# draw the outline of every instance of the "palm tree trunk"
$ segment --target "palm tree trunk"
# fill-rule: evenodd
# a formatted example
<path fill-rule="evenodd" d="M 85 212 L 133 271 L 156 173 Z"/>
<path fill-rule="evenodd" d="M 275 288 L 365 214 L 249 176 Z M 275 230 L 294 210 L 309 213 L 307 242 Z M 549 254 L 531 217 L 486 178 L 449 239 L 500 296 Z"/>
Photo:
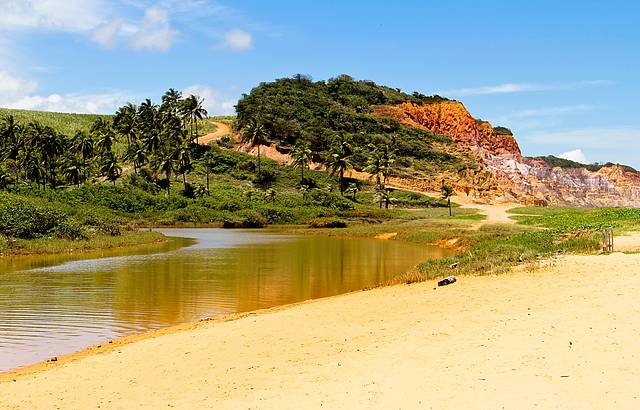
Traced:
<path fill-rule="evenodd" d="M 199 141 L 198 132 L 197 123 L 197 119 L 195 119 L 195 130 L 196 142 L 198 145 Z"/>
<path fill-rule="evenodd" d="M 449 196 L 448 201 L 449 215 L 452 216 L 451 201 Z"/>
<path fill-rule="evenodd" d="M 340 191 L 342 196 L 344 196 L 344 168 L 341 168 L 340 171 Z"/>
<path fill-rule="evenodd" d="M 260 148 L 260 144 L 258 144 L 258 180 L 261 180 L 261 165 Z"/>
<path fill-rule="evenodd" d="M 184 189 L 186 192 L 187 187 L 186 178 L 186 172 L 182 174 L 183 178 L 183 183 Z"/>

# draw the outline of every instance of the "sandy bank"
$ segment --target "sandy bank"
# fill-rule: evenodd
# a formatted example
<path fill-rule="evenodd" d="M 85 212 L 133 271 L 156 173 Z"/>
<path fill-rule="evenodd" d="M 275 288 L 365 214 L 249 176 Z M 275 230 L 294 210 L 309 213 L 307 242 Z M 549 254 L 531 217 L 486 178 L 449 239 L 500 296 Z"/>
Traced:
<path fill-rule="evenodd" d="M 0 408 L 279 408 L 363 408 L 501 408 L 631 408 L 639 406 L 640 355 L 638 351 L 640 330 L 640 255 L 616 254 L 605 256 L 569 256 L 533 274 L 525 271 L 497 277 L 465 277 L 453 285 L 435 290 L 432 283 L 390 287 L 314 301 L 225 322 L 206 322 L 113 348 L 102 354 L 90 355 L 23 375 L 4 375 L 0 388 Z"/>

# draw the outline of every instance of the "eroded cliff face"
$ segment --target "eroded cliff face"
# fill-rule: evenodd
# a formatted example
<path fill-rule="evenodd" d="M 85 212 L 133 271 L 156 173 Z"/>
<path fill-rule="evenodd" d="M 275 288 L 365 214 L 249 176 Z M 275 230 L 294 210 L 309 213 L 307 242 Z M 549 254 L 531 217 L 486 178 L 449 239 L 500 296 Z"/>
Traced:
<path fill-rule="evenodd" d="M 552 167 L 541 160 L 535 160 L 523 157 L 514 136 L 506 131 L 496 132 L 490 123 L 474 119 L 461 102 L 447 101 L 438 103 L 426 104 L 403 103 L 397 106 L 384 106 L 374 107 L 374 114 L 394 118 L 406 125 L 422 128 L 440 134 L 449 136 L 455 142 L 477 153 L 485 169 L 477 170 L 463 170 L 457 175 L 450 179 L 457 191 L 481 197 L 489 196 L 499 200 L 512 200 L 527 204 L 549 205 L 612 206 L 640 207 L 640 174 L 626 171 L 620 166 L 605 167 L 594 173 L 584 168 L 568 168 Z"/>

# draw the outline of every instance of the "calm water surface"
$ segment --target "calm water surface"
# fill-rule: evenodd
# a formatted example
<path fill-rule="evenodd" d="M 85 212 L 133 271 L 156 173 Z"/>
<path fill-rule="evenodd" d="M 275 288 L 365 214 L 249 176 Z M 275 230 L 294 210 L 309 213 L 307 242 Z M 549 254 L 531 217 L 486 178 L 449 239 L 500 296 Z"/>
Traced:
<path fill-rule="evenodd" d="M 271 233 L 214 229 L 167 229 L 160 232 L 173 237 L 168 244 L 108 253 L 24 258 L 0 259 L 0 371 L 36 362 L 118 337 L 213 316 L 247 311 L 343 293 L 379 284 L 426 259 L 445 256 L 447 251 L 436 248 L 382 240 L 327 237 L 299 237 Z"/>

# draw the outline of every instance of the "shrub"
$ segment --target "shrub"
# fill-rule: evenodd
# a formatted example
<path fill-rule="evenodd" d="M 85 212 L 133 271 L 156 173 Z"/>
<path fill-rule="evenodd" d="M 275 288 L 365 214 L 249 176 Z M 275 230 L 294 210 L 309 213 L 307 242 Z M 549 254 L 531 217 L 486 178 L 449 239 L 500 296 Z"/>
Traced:
<path fill-rule="evenodd" d="M 312 228 L 346 228 L 347 224 L 345 221 L 337 219 L 331 218 L 319 218 L 309 221 L 308 226 Z"/>
<path fill-rule="evenodd" d="M 84 231 L 82 226 L 75 220 L 67 219 L 57 224 L 53 232 L 54 235 L 59 238 L 66 239 L 74 240 L 81 239 L 86 239 L 86 235 Z"/>
<path fill-rule="evenodd" d="M 22 198 L 14 195 L 2 194 L 0 197 L 0 233 L 12 237 L 26 239 L 30 239 L 49 234 L 59 226 L 67 222 L 68 216 L 63 212 L 48 205 L 42 205 L 34 201 Z"/>
<path fill-rule="evenodd" d="M 223 224 L 223 228 L 229 228 L 227 229 L 238 228 L 261 228 L 265 226 L 268 221 L 263 216 L 258 213 L 254 211 L 243 211 L 235 215 L 226 217 L 224 218 Z"/>

